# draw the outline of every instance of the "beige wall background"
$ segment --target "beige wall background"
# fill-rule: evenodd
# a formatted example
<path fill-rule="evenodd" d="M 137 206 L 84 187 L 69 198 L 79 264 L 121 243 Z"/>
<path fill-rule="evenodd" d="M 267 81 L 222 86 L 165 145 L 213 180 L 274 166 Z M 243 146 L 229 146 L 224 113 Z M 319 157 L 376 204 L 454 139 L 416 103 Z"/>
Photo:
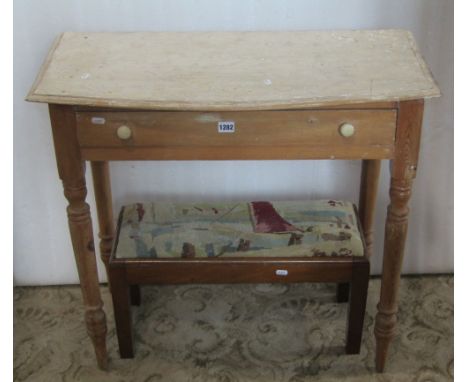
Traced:
<path fill-rule="evenodd" d="M 413 32 L 421 50 L 443 93 L 442 98 L 427 101 L 421 149 L 420 165 L 410 206 L 411 213 L 406 255 L 403 269 L 404 273 L 426 273 L 453 272 L 453 2 L 448 0 L 330 0 L 326 1 L 298 0 L 187 0 L 183 1 L 143 0 L 128 1 L 56 0 L 15 0 L 14 6 L 14 277 L 16 286 L 78 283 L 69 236 L 65 210 L 66 205 L 57 173 L 46 105 L 27 103 L 24 99 L 54 38 L 63 31 L 206 30 L 271 30 L 404 28 Z M 123 203 L 139 200 L 234 200 L 268 198 L 275 200 L 330 197 L 358 200 L 360 163 L 350 161 L 280 161 L 204 162 L 113 162 L 111 166 L 115 214 Z M 381 270 L 385 211 L 388 203 L 388 161 L 383 162 L 376 216 L 376 250 L 372 263 L 372 274 L 379 274 Z M 88 170 L 88 199 L 96 223 L 95 207 L 90 174 Z M 100 280 L 105 281 L 104 267 L 99 263 Z"/>

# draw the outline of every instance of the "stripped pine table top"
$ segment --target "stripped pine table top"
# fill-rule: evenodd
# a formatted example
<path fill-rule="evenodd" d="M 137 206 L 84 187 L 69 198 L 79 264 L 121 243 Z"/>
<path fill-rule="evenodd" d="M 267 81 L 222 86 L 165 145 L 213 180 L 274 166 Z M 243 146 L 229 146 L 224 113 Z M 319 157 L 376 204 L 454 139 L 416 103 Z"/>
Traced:
<path fill-rule="evenodd" d="M 440 92 L 419 52 L 411 32 L 401 30 L 362 30 L 358 31 L 224 32 L 148 32 L 64 33 L 57 38 L 26 100 L 50 103 L 157 110 L 228 110 L 297 109 L 341 104 L 407 100 L 439 96 Z"/>

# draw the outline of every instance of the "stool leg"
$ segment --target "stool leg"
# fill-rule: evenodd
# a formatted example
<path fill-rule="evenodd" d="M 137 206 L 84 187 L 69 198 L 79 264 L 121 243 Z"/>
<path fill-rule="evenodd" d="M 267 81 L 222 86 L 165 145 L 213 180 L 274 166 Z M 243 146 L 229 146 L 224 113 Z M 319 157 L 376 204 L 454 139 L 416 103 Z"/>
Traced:
<path fill-rule="evenodd" d="M 346 354 L 359 354 L 360 350 L 362 335 L 366 306 L 369 277 L 369 261 L 358 261 L 353 264 L 352 280 L 350 284 L 350 299 L 348 309 L 347 331 L 346 350 Z"/>
<path fill-rule="evenodd" d="M 348 302 L 349 298 L 350 284 L 348 283 L 340 283 L 337 285 L 336 298 L 337 302 L 340 303 Z"/>
<path fill-rule="evenodd" d="M 131 313 L 130 298 L 130 287 L 125 278 L 125 273 L 123 268 L 114 268 L 110 267 L 109 270 L 111 280 L 110 284 L 114 311 L 115 322 L 120 354 L 121 358 L 133 358 L 134 354 L 133 349 Z"/>
<path fill-rule="evenodd" d="M 136 306 L 140 306 L 141 302 L 141 293 L 140 286 L 138 285 L 130 285 L 130 295 L 131 305 Z"/>

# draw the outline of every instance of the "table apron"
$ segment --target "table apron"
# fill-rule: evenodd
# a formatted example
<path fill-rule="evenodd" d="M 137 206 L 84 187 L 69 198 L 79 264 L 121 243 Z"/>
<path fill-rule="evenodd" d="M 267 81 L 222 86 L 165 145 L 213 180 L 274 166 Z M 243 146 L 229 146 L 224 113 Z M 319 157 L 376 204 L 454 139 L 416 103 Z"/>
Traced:
<path fill-rule="evenodd" d="M 364 110 L 322 110 L 218 112 L 110 111 L 76 111 L 76 124 L 78 141 L 83 160 L 238 160 L 326 159 L 393 159 L 394 151 L 397 112 L 391 109 L 368 109 Z M 345 123 L 353 125 L 354 133 L 347 137 L 341 134 L 340 127 Z M 122 128 L 128 136 L 122 138 L 118 133 Z M 229 132 L 223 131 L 223 123 L 227 123 Z"/>

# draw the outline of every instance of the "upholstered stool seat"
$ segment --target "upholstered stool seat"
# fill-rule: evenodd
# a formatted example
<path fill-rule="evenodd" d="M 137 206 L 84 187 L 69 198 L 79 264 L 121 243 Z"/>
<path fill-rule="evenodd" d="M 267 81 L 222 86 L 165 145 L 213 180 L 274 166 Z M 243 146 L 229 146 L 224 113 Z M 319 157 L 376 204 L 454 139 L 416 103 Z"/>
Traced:
<path fill-rule="evenodd" d="M 116 258 L 135 258 L 248 257 L 299 256 L 364 256 L 364 249 L 353 204 L 345 201 L 320 200 L 316 201 L 245 202 L 229 203 L 136 203 L 123 207 L 119 221 L 119 239 L 115 253 Z"/>
<path fill-rule="evenodd" d="M 335 282 L 339 284 L 337 297 L 340 302 L 349 301 L 346 353 L 357 354 L 360 348 L 369 274 L 369 264 L 355 206 L 348 201 L 318 200 L 314 201 L 285 201 L 271 202 L 265 201 L 222 203 L 139 203 L 124 206 L 120 214 L 112 253 L 109 263 L 110 282 L 120 353 L 123 358 L 133 357 L 133 349 L 130 304 L 138 305 L 140 300 L 139 284 L 274 282 Z"/>

